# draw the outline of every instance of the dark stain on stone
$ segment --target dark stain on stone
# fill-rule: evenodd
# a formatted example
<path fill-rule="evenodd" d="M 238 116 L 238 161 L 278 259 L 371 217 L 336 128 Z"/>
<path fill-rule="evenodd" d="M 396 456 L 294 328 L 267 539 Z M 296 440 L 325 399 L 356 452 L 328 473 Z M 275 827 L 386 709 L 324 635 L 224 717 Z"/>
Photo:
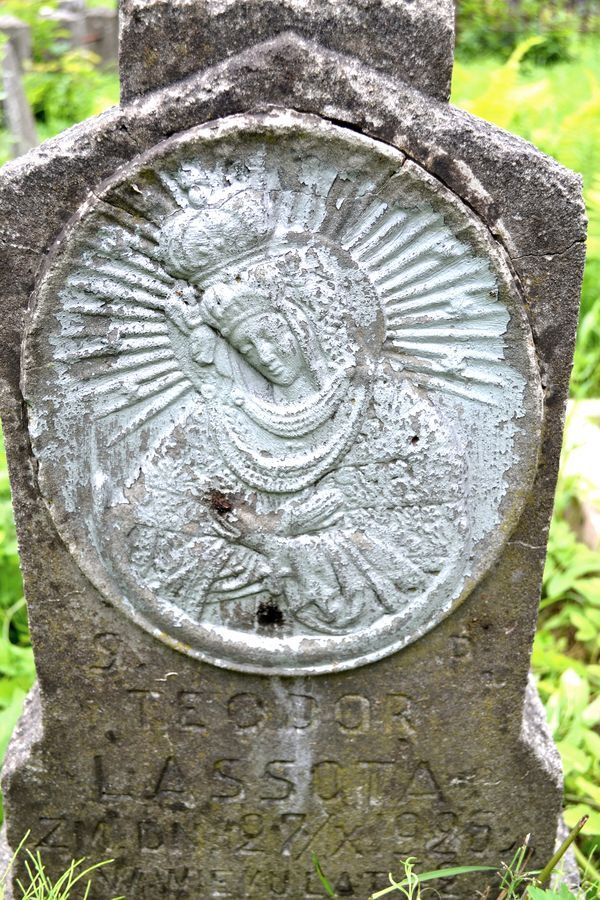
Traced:
<path fill-rule="evenodd" d="M 213 511 L 219 515 L 224 516 L 232 511 L 234 507 L 232 502 L 228 496 L 217 490 L 212 490 L 209 495 L 209 503 Z"/>
<path fill-rule="evenodd" d="M 261 602 L 258 607 L 256 616 L 257 622 L 260 626 L 267 627 L 271 626 L 278 627 L 284 625 L 284 616 L 277 602 L 271 601 Z"/>
<path fill-rule="evenodd" d="M 347 872 L 343 872 L 340 877 L 336 885 L 336 889 L 338 896 L 343 897 L 350 896 L 354 896 L 355 892 L 351 882 L 349 874 Z"/>

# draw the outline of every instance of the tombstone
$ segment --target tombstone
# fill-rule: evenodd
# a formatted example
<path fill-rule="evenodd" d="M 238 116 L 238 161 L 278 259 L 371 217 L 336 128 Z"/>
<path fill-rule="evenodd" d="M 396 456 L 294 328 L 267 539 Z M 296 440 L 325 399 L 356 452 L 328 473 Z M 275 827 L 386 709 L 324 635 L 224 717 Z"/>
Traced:
<path fill-rule="evenodd" d="M 31 59 L 32 51 L 31 29 L 28 24 L 11 15 L 0 15 L 0 32 L 8 37 L 9 41 L 12 46 L 22 70 Z"/>
<path fill-rule="evenodd" d="M 85 0 L 59 0 L 58 9 L 62 12 L 72 12 L 84 15 L 86 11 L 86 7 Z"/>
<path fill-rule="evenodd" d="M 98 55 L 104 65 L 115 65 L 118 57 L 118 10 L 105 7 L 96 7 L 87 10 L 85 15 L 86 33 L 85 41 L 87 49 L 91 50 Z"/>
<path fill-rule="evenodd" d="M 43 17 L 53 21 L 60 30 L 61 43 L 68 45 L 69 49 L 82 49 L 89 50 L 98 55 L 102 64 L 106 65 L 115 64 L 118 56 L 118 13 L 116 9 L 105 7 L 96 7 L 86 8 L 85 3 L 78 0 L 62 0 L 56 9 L 44 9 L 42 13 Z"/>
<path fill-rule="evenodd" d="M 83 3 L 74 0 L 74 2 L 61 3 L 57 8 L 46 7 L 41 9 L 40 16 L 45 19 L 54 23 L 59 30 L 58 37 L 62 47 L 67 46 L 69 50 L 80 49 L 85 46 L 86 30 L 86 11 Z"/>
<path fill-rule="evenodd" d="M 498 865 L 529 832 L 540 864 L 554 847 L 561 807 L 560 764 L 528 673 L 577 319 L 585 231 L 580 179 L 528 144 L 449 105 L 453 11 L 450 2 L 381 3 L 265 0 L 198 3 L 128 1 L 121 8 L 122 105 L 69 131 L 3 171 L 2 412 L 39 684 L 30 697 L 4 764 L 6 848 L 14 848 L 27 830 L 51 872 L 77 856 L 115 860 L 98 875 L 95 898 L 323 897 L 309 854 L 316 852 L 340 896 L 366 897 L 413 855 L 424 869 L 460 864 Z M 488 881 L 480 875 L 444 884 L 444 900 L 467 900 Z"/>
<path fill-rule="evenodd" d="M 11 155 L 15 157 L 26 152 L 37 145 L 38 141 L 35 120 L 22 83 L 22 69 L 12 41 L 8 41 L 0 50 L 2 58 L 3 91 L 2 104 L 6 125 L 10 135 L 10 143 Z"/>

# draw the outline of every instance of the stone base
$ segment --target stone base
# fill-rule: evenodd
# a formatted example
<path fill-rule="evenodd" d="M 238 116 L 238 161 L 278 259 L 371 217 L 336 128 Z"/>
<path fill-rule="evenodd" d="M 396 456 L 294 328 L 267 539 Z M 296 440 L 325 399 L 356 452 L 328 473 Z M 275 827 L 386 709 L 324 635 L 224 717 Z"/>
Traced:
<path fill-rule="evenodd" d="M 508 860 L 528 832 L 536 850 L 531 866 L 542 866 L 554 848 L 556 833 L 547 820 L 548 796 L 559 799 L 560 763 L 548 734 L 536 690 L 530 683 L 520 743 L 501 736 L 492 720 L 483 729 L 447 728 L 437 747 L 430 746 L 427 719 L 419 721 L 416 704 L 393 688 L 391 664 L 379 664 L 354 675 L 340 675 L 336 691 L 328 692 L 326 680 L 265 680 L 260 703 L 254 684 L 238 690 L 235 674 L 226 696 L 190 683 L 174 695 L 180 732 L 162 733 L 155 716 L 166 692 L 137 689 L 130 715 L 139 717 L 139 736 L 122 748 L 108 721 L 93 735 L 65 734 L 62 750 L 52 752 L 53 738 L 42 735 L 38 687 L 34 687 L 7 753 L 3 775 L 13 845 L 31 827 L 32 841 L 55 878 L 74 857 L 86 856 L 92 862 L 114 857 L 115 862 L 96 876 L 96 900 L 123 893 L 130 900 L 155 900 L 159 898 L 282 897 L 294 900 L 323 896 L 309 859 L 316 852 L 340 896 L 364 897 L 386 885 L 388 872 L 401 873 L 400 859 L 415 855 L 420 869 L 472 864 L 495 865 Z M 470 875 L 439 886 L 443 900 L 471 900 L 489 879 Z M 204 733 L 221 707 L 227 722 L 219 724 L 222 750 L 207 766 Z M 208 686 L 223 674 L 206 666 L 203 685 Z M 11 849 L 4 834 L 1 859 L 10 859 Z M 23 809 L 40 813 L 27 822 L 18 808 Z M 376 700 L 375 677 L 381 691 L 381 704 Z M 16 895 L 10 879 L 6 899 Z M 23 877 L 22 866 L 15 864 L 15 876 Z M 464 741 L 462 758 L 454 750 Z M 543 810 L 535 800 L 544 797 Z"/>
<path fill-rule="evenodd" d="M 30 759 L 35 747 L 42 741 L 43 731 L 39 685 L 37 680 L 26 697 L 21 716 L 17 723 L 9 744 L 2 766 L 2 777 L 8 779 L 15 773 L 25 767 Z M 16 841 L 14 846 L 9 845 L 5 820 L 0 833 L 0 875 L 7 873 L 14 875 L 15 871 L 13 856 L 19 844 Z M 14 900 L 14 886 L 13 877 L 9 874 L 4 885 L 2 900 Z M 26 846 L 33 850 L 33 846 L 28 842 Z M 30 830 L 26 828 L 22 837 Z"/>

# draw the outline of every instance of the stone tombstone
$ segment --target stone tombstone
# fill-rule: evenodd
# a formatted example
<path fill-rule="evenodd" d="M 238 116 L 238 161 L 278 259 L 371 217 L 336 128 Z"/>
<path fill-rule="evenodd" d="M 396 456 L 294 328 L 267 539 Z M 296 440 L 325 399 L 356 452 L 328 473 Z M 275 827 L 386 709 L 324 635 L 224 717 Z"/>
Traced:
<path fill-rule="evenodd" d="M 38 144 L 37 130 L 34 116 L 23 86 L 21 63 L 13 41 L 9 40 L 0 49 L 0 55 L 2 74 L 2 107 L 4 122 L 10 136 L 9 145 L 11 157 L 15 157 L 26 152 Z"/>
<path fill-rule="evenodd" d="M 55 7 L 42 7 L 40 13 L 41 17 L 55 24 L 57 30 L 58 44 L 62 51 L 66 48 L 70 50 L 84 48 L 86 43 L 86 13 L 84 3 L 77 0 L 67 0 Z"/>
<path fill-rule="evenodd" d="M 122 105 L 53 139 L 5 169 L 2 179 L 2 413 L 38 676 L 5 761 L 6 852 L 26 833 L 54 873 L 76 856 L 115 860 L 97 876 L 96 899 L 324 897 L 309 855 L 316 851 L 340 897 L 367 898 L 410 855 L 423 867 L 500 863 L 529 832 L 542 862 L 554 847 L 561 808 L 561 772 L 528 671 L 576 327 L 585 224 L 579 179 L 528 144 L 449 105 L 453 10 L 450 2 L 388 0 L 368 5 L 356 0 L 205 0 L 199 3 L 128 0 L 121 7 Z M 442 884 L 444 900 L 468 900 L 487 881 L 478 876 Z"/>
<path fill-rule="evenodd" d="M 22 71 L 31 60 L 32 52 L 32 42 L 30 25 L 13 15 L 0 15 L 0 33 L 6 37 L 12 46 Z"/>
<path fill-rule="evenodd" d="M 86 36 L 85 40 L 87 49 L 92 51 L 98 55 L 103 65 L 116 65 L 118 54 L 118 13 L 116 9 L 105 7 L 95 7 L 85 11 Z"/>

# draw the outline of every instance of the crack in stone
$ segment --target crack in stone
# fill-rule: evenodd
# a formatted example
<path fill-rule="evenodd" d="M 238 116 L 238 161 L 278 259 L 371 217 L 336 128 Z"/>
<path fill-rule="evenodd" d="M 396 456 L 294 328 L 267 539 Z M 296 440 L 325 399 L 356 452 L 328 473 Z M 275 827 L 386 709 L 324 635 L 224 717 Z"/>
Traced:
<path fill-rule="evenodd" d="M 507 542 L 507 546 L 513 546 L 515 545 L 520 546 L 536 551 L 545 552 L 547 548 L 547 544 L 539 545 L 531 544 L 527 542 L 520 540 L 510 540 Z"/>
<path fill-rule="evenodd" d="M 586 239 L 585 238 L 578 239 L 572 242 L 564 248 L 559 250 L 551 250 L 541 251 L 538 253 L 528 254 L 512 257 L 514 263 L 527 259 L 539 259 L 549 257 L 561 256 L 567 254 L 576 246 L 586 246 Z"/>
<path fill-rule="evenodd" d="M 4 249 L 11 250 L 24 251 L 35 254 L 37 256 L 42 256 L 43 254 L 39 248 L 35 248 L 25 244 L 17 243 L 0 237 L 0 243 Z"/>

